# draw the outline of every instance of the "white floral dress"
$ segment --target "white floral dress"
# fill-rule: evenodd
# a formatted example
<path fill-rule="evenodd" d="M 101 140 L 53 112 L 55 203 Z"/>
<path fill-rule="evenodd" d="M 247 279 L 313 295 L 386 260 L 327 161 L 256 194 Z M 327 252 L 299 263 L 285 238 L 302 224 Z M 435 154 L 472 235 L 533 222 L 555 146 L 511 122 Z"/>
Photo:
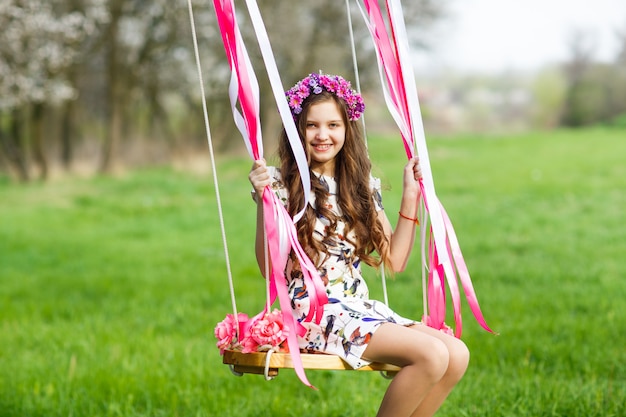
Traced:
<path fill-rule="evenodd" d="M 369 299 L 369 290 L 360 270 L 360 261 L 354 254 L 354 247 L 343 235 L 345 223 L 341 219 L 341 212 L 336 200 L 337 185 L 333 177 L 319 176 L 322 183 L 326 185 L 329 193 L 327 204 L 340 218 L 337 223 L 336 233 L 329 237 L 326 231 L 329 221 L 318 216 L 315 228 L 316 239 L 322 240 L 327 244 L 330 255 L 319 268 L 320 276 L 326 284 L 326 290 L 329 301 L 324 307 L 323 317 L 319 325 L 314 322 L 302 322 L 308 313 L 310 305 L 307 292 L 300 271 L 296 269 L 291 261 L 287 264 L 286 274 L 294 317 L 301 322 L 307 330 L 306 334 L 298 339 L 300 348 L 305 350 L 323 352 L 339 356 L 355 369 L 370 364 L 362 356 L 372 335 L 381 323 L 390 322 L 408 326 L 416 322 L 400 316 L 382 302 Z M 282 201 L 287 202 L 287 191 L 284 187 L 279 170 L 275 167 L 268 167 L 272 178 L 272 189 Z M 374 191 L 376 210 L 383 210 L 382 204 L 379 179 L 371 177 L 370 182 Z M 310 204 L 315 208 L 314 194 L 310 193 Z"/>

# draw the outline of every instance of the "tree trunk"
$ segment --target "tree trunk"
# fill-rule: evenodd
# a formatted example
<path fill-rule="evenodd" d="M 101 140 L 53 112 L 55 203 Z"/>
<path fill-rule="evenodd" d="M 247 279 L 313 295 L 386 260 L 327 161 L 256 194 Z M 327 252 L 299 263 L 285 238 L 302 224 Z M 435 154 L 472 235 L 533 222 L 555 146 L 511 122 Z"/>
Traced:
<path fill-rule="evenodd" d="M 0 151 L 3 152 L 10 167 L 14 169 L 19 180 L 26 183 L 30 178 L 26 161 L 20 139 L 21 135 L 21 112 L 15 108 L 12 112 L 10 123 L 10 131 L 7 135 L 0 129 Z"/>
<path fill-rule="evenodd" d="M 61 162 L 64 169 L 69 170 L 72 164 L 74 155 L 74 143 L 77 139 L 77 120 L 76 116 L 78 98 L 71 98 L 64 103 L 61 116 Z M 78 91 L 81 89 L 78 85 L 78 72 L 80 71 L 75 63 L 68 71 L 67 79 L 72 87 Z M 78 10 L 76 5 L 73 6 Z"/>
<path fill-rule="evenodd" d="M 33 129 L 32 134 L 33 135 L 32 146 L 33 157 L 39 168 L 39 178 L 42 180 L 46 180 L 48 176 L 48 166 L 43 147 L 44 137 L 43 126 L 44 104 L 40 102 L 41 103 L 35 103 L 33 107 L 32 120 L 32 125 Z"/>
<path fill-rule="evenodd" d="M 100 169 L 102 173 L 110 172 L 113 164 L 114 155 L 121 137 L 122 122 L 121 111 L 121 103 L 114 92 L 110 91 L 109 94 L 109 111 L 108 115 L 105 140 L 103 146 L 103 151 Z M 114 90 L 116 88 L 111 87 L 110 90 Z"/>
<path fill-rule="evenodd" d="M 73 158 L 73 143 L 75 139 L 75 124 L 76 100 L 68 100 L 64 105 L 61 123 L 61 161 L 65 170 L 70 170 Z"/>
<path fill-rule="evenodd" d="M 115 0 L 110 3 L 109 9 L 110 13 L 110 20 L 106 35 L 107 42 L 106 63 L 107 67 L 106 71 L 107 75 L 107 125 L 105 128 L 106 132 L 104 140 L 102 158 L 100 166 L 100 172 L 109 172 L 112 167 L 114 154 L 121 137 L 122 121 L 122 103 L 120 98 L 121 94 L 118 40 L 117 36 L 119 28 L 119 21 L 122 14 L 122 1 Z"/>
<path fill-rule="evenodd" d="M 160 89 L 158 83 L 154 82 L 147 85 L 147 96 L 149 103 L 149 107 L 150 111 L 149 116 L 149 124 L 148 128 L 151 136 L 151 140 L 160 139 L 164 139 L 168 144 L 173 144 L 175 135 L 170 127 L 168 115 L 159 98 L 159 93 Z"/>

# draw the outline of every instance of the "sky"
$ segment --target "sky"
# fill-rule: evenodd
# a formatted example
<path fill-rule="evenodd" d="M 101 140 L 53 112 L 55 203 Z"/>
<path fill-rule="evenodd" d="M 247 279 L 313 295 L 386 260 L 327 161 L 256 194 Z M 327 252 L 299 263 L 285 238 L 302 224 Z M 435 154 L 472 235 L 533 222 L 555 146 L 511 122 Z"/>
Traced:
<path fill-rule="evenodd" d="M 615 30 L 626 31 L 626 0 L 451 0 L 450 4 L 451 14 L 445 21 L 441 22 L 434 37 L 431 52 L 418 56 L 418 65 L 424 65 L 434 69 L 449 68 L 475 72 L 498 72 L 514 69 L 535 69 L 552 62 L 565 60 L 569 55 L 568 42 L 575 31 L 583 31 L 594 46 L 596 59 L 605 60 L 614 57 L 617 46 Z"/>

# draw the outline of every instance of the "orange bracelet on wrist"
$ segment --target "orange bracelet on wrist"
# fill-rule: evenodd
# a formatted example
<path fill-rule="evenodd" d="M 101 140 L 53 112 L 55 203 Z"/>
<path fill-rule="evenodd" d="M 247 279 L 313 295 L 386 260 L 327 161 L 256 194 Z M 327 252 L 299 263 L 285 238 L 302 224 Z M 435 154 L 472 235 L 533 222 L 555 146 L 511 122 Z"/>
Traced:
<path fill-rule="evenodd" d="M 413 222 L 417 225 L 419 225 L 419 221 L 418 218 L 412 218 L 405 215 L 400 211 L 398 212 L 400 216 L 400 217 Z"/>

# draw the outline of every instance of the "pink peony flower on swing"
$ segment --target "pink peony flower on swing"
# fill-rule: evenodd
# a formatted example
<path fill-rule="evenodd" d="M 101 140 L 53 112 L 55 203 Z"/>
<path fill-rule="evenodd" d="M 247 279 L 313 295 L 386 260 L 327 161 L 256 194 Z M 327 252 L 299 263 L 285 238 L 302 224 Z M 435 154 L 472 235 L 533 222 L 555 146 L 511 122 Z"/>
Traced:
<path fill-rule="evenodd" d="M 261 347 L 265 347 L 280 348 L 281 344 L 285 341 L 288 335 L 288 328 L 284 326 L 282 312 L 276 309 L 275 310 L 267 314 L 262 318 L 256 321 L 250 328 L 250 337 Z"/>
<path fill-rule="evenodd" d="M 249 334 L 251 333 L 246 333 L 248 334 L 244 335 L 239 345 L 241 349 L 242 353 L 250 353 L 257 352 L 259 347 L 259 345 L 257 341 Z"/>
<path fill-rule="evenodd" d="M 241 334 L 244 325 L 248 320 L 248 315 L 242 313 L 238 313 L 236 321 L 233 314 L 227 314 L 224 320 L 217 324 L 214 330 L 214 334 L 218 341 L 216 344 L 220 350 L 220 354 L 223 354 L 225 349 L 233 348 L 237 343 L 237 324 L 239 324 L 239 334 Z"/>

